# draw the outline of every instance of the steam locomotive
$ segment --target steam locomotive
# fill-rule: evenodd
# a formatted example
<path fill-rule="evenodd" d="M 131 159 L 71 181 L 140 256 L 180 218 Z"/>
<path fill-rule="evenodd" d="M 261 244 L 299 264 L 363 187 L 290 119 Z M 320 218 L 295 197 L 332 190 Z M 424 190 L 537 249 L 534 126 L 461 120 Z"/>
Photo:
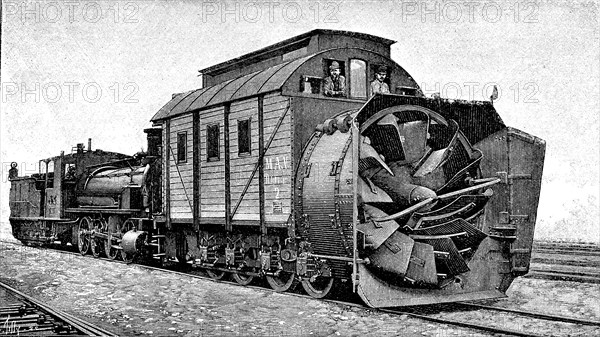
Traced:
<path fill-rule="evenodd" d="M 299 282 L 307 293 L 319 299 L 342 287 L 349 287 L 372 307 L 402 306 L 501 297 L 516 277 L 528 273 L 545 150 L 545 141 L 505 125 L 491 102 L 454 100 L 424 96 L 415 80 L 390 57 L 391 40 L 365 34 L 343 31 L 315 30 L 202 70 L 203 87 L 176 95 L 152 117 L 153 127 L 147 129 L 147 152 L 131 156 L 78 146 L 69 153 L 40 161 L 40 173 L 24 177 L 11 174 L 10 219 L 14 236 L 26 244 L 76 246 L 81 253 L 117 259 L 183 264 L 205 271 L 216 280 L 230 275 L 238 283 L 247 284 L 257 277 L 264 277 L 273 289 L 285 292 Z M 377 72 L 383 80 L 378 93 L 370 90 Z M 335 74 L 338 95 L 326 90 Z"/>

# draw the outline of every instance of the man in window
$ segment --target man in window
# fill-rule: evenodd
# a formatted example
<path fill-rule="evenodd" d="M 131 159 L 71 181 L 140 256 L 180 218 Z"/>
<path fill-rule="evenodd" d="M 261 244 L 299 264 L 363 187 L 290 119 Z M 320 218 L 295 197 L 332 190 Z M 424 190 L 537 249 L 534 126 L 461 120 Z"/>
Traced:
<path fill-rule="evenodd" d="M 378 66 L 376 70 L 375 77 L 375 78 L 371 83 L 371 96 L 372 96 L 376 93 L 390 93 L 388 84 L 384 82 L 387 76 L 387 67 L 385 66 Z"/>
<path fill-rule="evenodd" d="M 346 97 L 345 88 L 345 77 L 341 75 L 341 72 L 338 61 L 334 61 L 329 65 L 330 76 L 326 77 L 323 85 L 324 87 L 323 92 L 325 96 L 336 97 Z"/>

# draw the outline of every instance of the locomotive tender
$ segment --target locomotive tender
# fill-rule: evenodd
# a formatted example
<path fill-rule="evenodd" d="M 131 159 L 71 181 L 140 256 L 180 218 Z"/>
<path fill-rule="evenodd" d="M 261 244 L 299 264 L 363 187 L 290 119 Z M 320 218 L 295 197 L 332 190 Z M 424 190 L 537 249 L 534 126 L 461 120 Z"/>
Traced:
<path fill-rule="evenodd" d="M 248 284 L 255 277 L 265 277 L 272 288 L 284 292 L 300 281 L 307 294 L 320 299 L 343 285 L 350 286 L 371 307 L 386 307 L 502 297 L 515 277 L 528 273 L 545 149 L 545 141 L 505 125 L 491 103 L 425 97 L 414 79 L 390 58 L 391 40 L 365 34 L 342 31 L 315 30 L 202 70 L 203 88 L 177 94 L 152 117 L 153 127 L 145 130 L 148 136 L 148 152 L 130 156 L 79 147 L 73 153 L 46 159 L 39 175 L 11 178 L 10 219 L 14 236 L 26 244 L 73 244 L 82 253 L 131 261 L 135 258 L 188 264 L 218 279 L 230 274 L 239 284 Z M 339 69 L 336 81 L 343 81 L 339 95 L 328 95 L 324 87 L 332 69 Z M 385 74 L 385 92 L 370 93 L 370 85 L 376 72 Z"/>

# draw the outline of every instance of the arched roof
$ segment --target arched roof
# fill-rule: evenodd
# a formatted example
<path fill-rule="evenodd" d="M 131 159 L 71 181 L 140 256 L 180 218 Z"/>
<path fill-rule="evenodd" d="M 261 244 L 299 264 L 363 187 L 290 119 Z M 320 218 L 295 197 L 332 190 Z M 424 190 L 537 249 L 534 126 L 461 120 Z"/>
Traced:
<path fill-rule="evenodd" d="M 352 49 L 357 52 L 368 53 L 379 58 L 384 59 L 402 72 L 412 83 L 414 81 L 406 71 L 392 60 L 385 56 L 372 51 L 359 48 L 349 48 L 334 48 L 323 50 L 264 69 L 207 87 L 177 94 L 152 117 L 153 122 L 170 118 L 186 113 L 220 105 L 228 102 L 281 90 L 286 90 L 285 85 L 293 74 L 312 59 L 323 55 L 336 57 L 336 53 Z M 416 81 L 413 85 L 417 86 Z"/>
<path fill-rule="evenodd" d="M 319 52 L 286 62 L 234 79 L 209 87 L 194 90 L 183 93 L 177 94 L 152 117 L 151 121 L 156 121 L 172 117 L 190 111 L 201 109 L 205 107 L 217 105 L 230 101 L 278 90 L 283 86 L 285 82 L 292 74 L 297 69 L 308 60 L 314 56 L 323 52 Z"/>

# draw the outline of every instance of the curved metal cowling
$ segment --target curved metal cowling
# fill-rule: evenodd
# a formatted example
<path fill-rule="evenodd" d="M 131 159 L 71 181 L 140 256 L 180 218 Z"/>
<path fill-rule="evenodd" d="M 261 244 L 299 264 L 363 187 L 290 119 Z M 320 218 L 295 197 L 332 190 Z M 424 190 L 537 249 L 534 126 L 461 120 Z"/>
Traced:
<path fill-rule="evenodd" d="M 141 167 L 127 168 L 104 167 L 97 170 L 90 174 L 87 179 L 83 189 L 83 195 L 110 195 L 119 194 L 128 186 L 135 185 L 142 186 L 146 167 L 142 165 Z"/>

